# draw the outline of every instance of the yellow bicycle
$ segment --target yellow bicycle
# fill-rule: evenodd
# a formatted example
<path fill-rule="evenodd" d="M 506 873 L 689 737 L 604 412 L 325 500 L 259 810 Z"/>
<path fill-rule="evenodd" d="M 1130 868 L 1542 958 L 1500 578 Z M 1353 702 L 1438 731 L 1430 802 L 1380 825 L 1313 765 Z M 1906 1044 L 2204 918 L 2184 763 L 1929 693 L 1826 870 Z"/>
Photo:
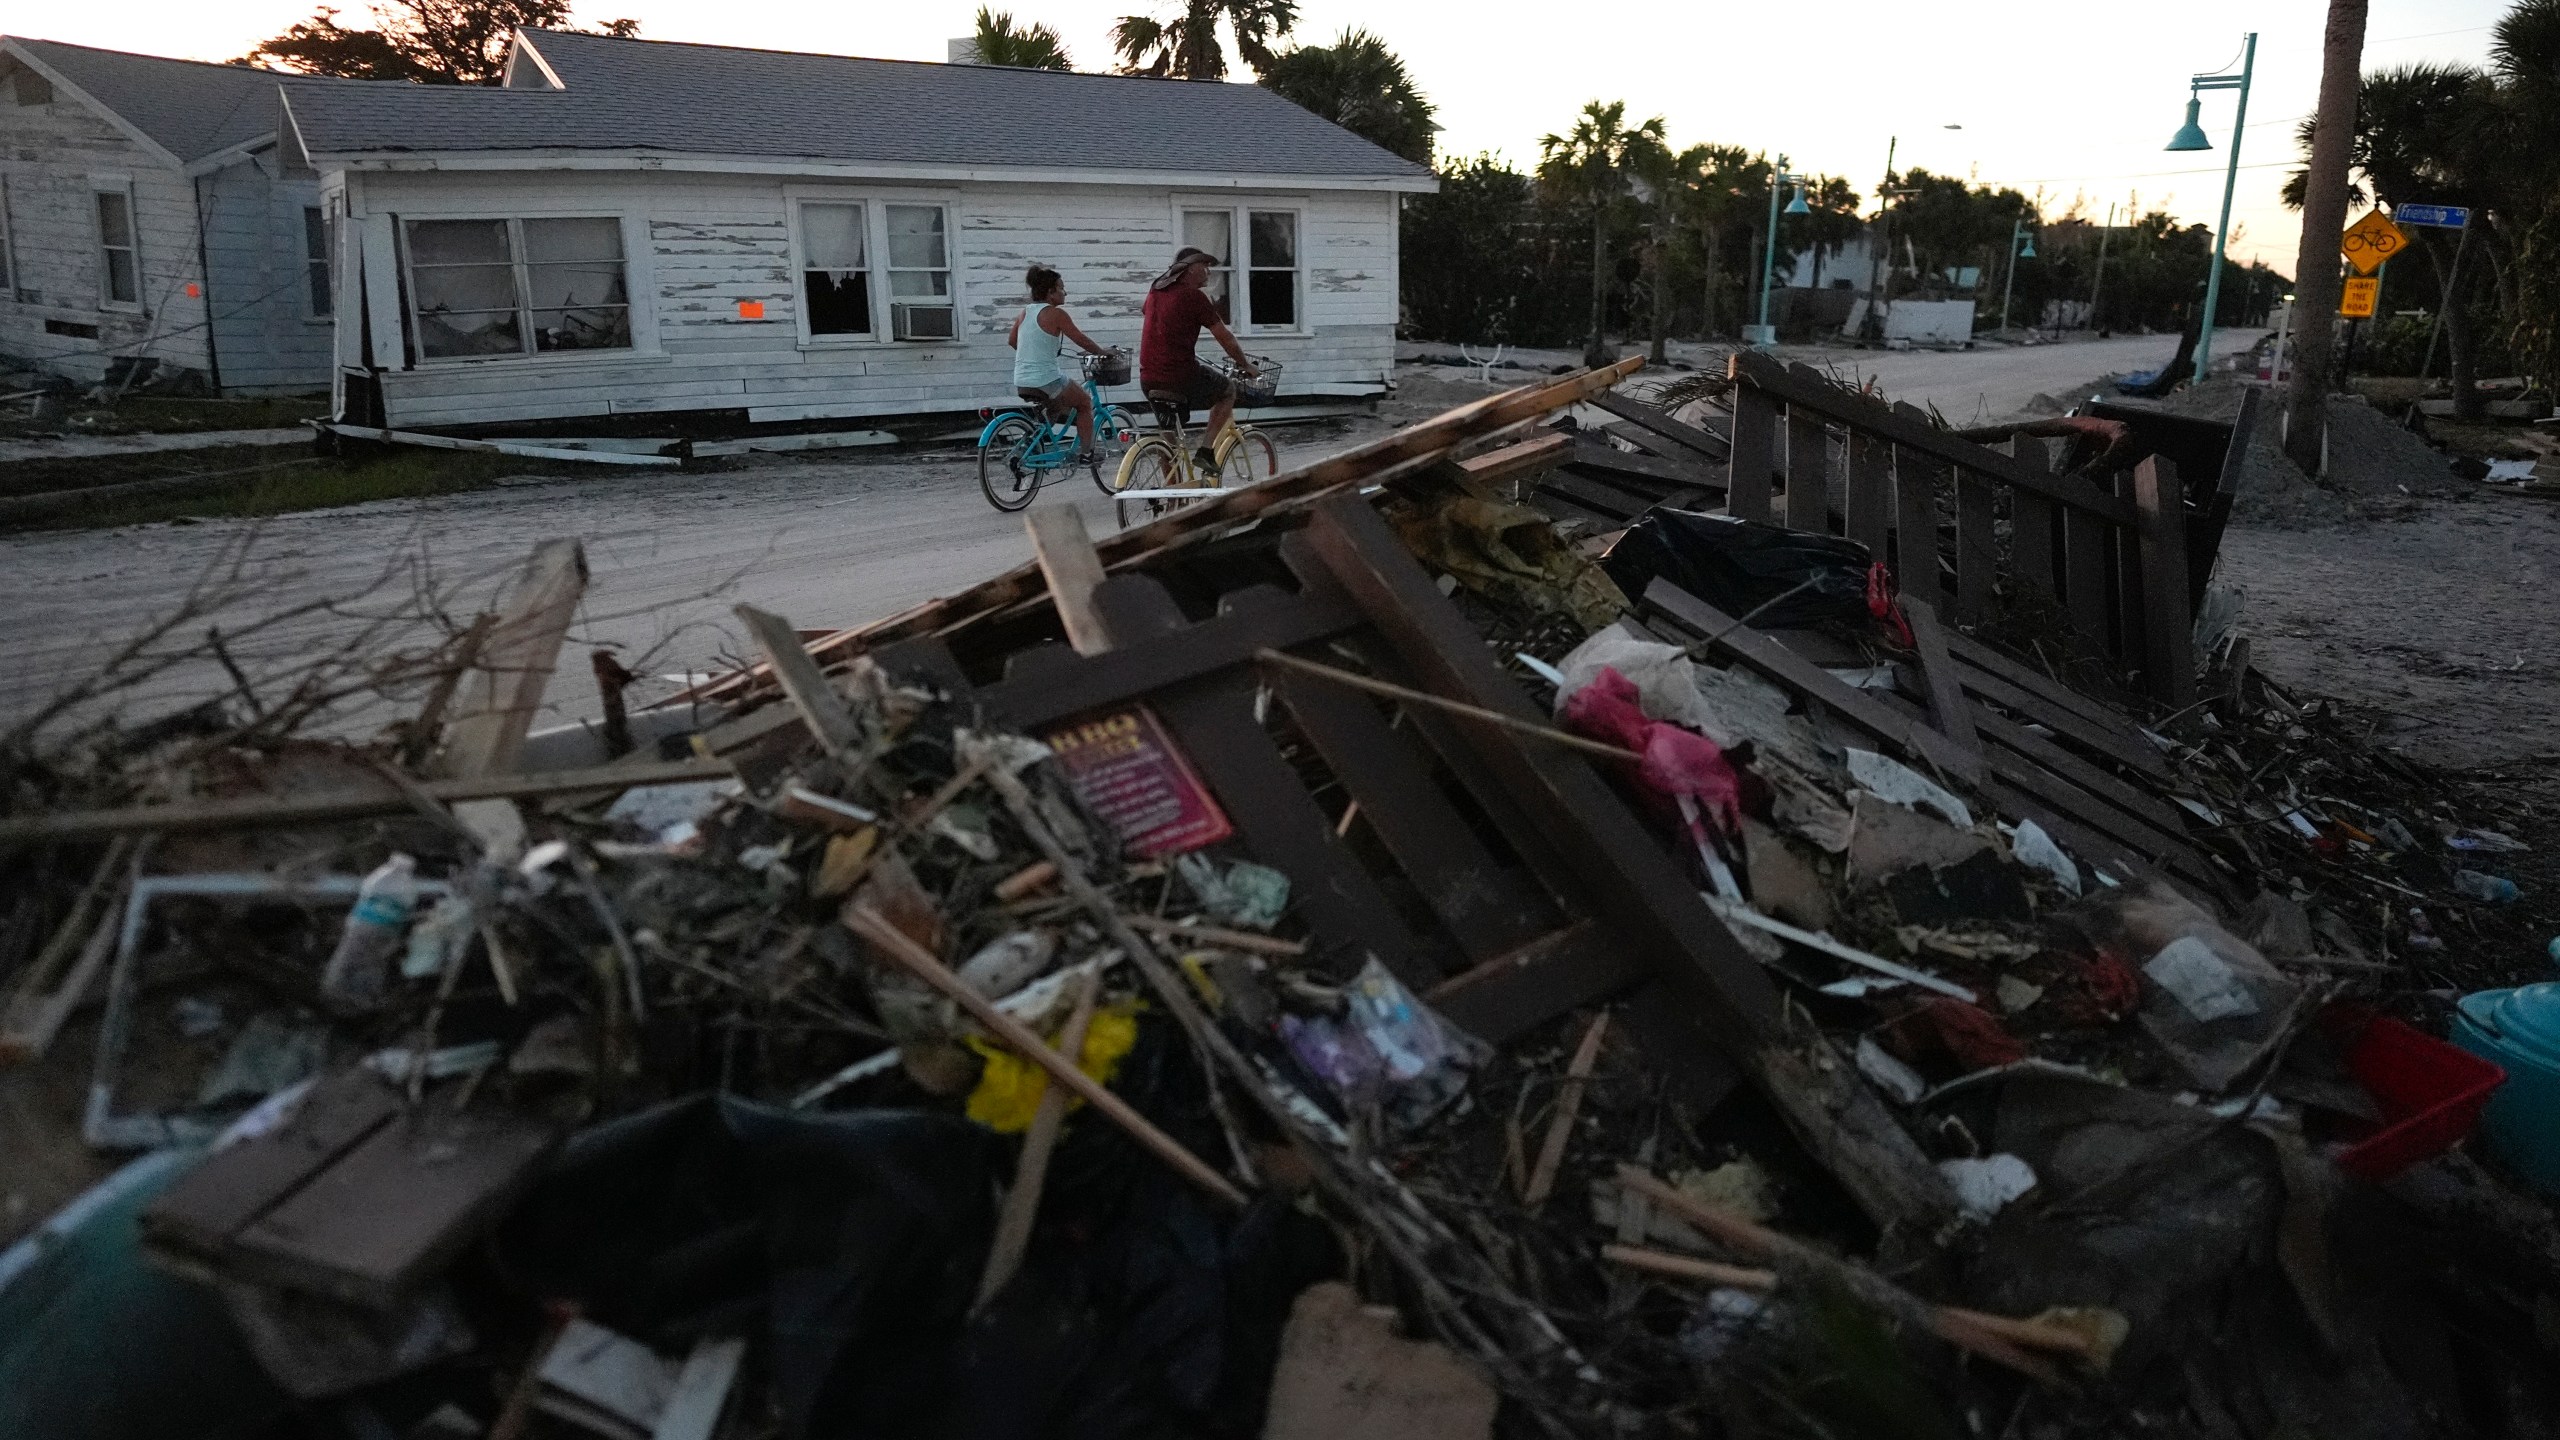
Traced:
<path fill-rule="evenodd" d="M 1182 403 L 1174 397 L 1147 396 L 1158 421 L 1157 431 L 1136 441 L 1124 455 L 1109 487 L 1120 524 L 1129 524 L 1132 505 L 1143 505 L 1147 518 L 1277 475 L 1277 448 L 1265 433 L 1235 420 L 1211 444 L 1215 470 L 1203 475 L 1195 462 Z M 1236 384 L 1239 408 L 1264 404 L 1276 394 L 1280 365 L 1254 356 L 1257 373 L 1247 378 L 1230 365 L 1218 367 Z"/>

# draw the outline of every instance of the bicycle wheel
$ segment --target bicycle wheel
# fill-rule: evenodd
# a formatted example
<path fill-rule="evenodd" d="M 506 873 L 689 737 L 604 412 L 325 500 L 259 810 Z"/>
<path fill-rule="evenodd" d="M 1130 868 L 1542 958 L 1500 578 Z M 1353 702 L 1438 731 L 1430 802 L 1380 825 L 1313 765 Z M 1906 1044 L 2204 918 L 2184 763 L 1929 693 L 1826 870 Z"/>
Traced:
<path fill-rule="evenodd" d="M 1156 490 L 1176 488 L 1187 483 L 1181 456 L 1171 443 L 1158 435 L 1141 438 L 1127 450 L 1106 487 L 1106 493 L 1114 494 L 1134 490 Z"/>
<path fill-rule="evenodd" d="M 1028 416 L 1016 414 L 999 419 L 979 447 L 979 477 L 985 497 L 998 511 L 1013 512 L 1026 508 L 1036 496 L 1043 475 L 1025 464 L 1025 459 L 1039 439 L 1041 427 Z"/>
<path fill-rule="evenodd" d="M 1121 451 L 1124 458 L 1127 449 L 1136 439 L 1135 427 L 1129 416 L 1117 406 L 1106 404 L 1097 408 L 1095 419 L 1097 452 L 1104 458 L 1092 471 L 1096 485 L 1106 495 L 1115 493 L 1121 461 L 1112 459 L 1114 450 Z"/>
<path fill-rule="evenodd" d="M 1222 488 L 1235 488 L 1265 480 L 1277 474 L 1276 448 L 1266 433 L 1237 424 L 1225 438 L 1218 457 Z"/>

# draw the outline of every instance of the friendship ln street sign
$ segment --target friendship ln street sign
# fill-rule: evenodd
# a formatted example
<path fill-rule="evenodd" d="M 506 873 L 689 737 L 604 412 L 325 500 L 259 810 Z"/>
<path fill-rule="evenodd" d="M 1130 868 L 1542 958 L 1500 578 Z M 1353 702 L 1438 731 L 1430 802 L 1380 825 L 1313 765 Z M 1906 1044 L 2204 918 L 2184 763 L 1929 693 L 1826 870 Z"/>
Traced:
<path fill-rule="evenodd" d="M 2428 204 L 2402 204 L 2393 209 L 2391 219 L 2398 224 L 2460 229 L 2468 226 L 2469 207 Z"/>
<path fill-rule="evenodd" d="M 2412 242 L 2381 209 L 2374 209 L 2346 228 L 2341 241 L 2342 254 L 2358 274 L 2371 275 L 2377 272 L 2387 260 Z"/>

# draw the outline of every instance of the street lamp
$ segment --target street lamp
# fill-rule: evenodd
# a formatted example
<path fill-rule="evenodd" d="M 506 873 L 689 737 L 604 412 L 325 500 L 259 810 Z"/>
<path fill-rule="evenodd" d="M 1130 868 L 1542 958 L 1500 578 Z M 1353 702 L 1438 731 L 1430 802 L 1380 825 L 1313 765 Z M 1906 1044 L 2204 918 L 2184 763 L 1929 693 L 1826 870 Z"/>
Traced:
<path fill-rule="evenodd" d="M 1769 322 L 1769 313 L 1780 207 L 1779 192 L 1782 186 L 1793 184 L 1793 195 L 1784 208 L 1784 215 L 1795 216 L 1811 214 L 1804 188 L 1809 177 L 1786 171 L 1788 157 L 1780 155 L 1770 183 L 1769 212 L 1757 325 L 1748 328 L 1745 338 L 1747 344 L 1757 347 L 1774 346 L 1777 332 Z"/>
<path fill-rule="evenodd" d="M 2173 152 L 2209 151 L 2211 143 L 2200 125 L 2201 93 L 2210 90 L 2237 90 L 2238 96 L 2224 190 L 2194 361 L 2194 377 L 2201 382 L 2207 373 L 2230 224 L 2231 211 L 2253 69 L 2257 32 L 2246 34 L 2241 69 L 2237 75 L 2222 73 L 2191 76 L 2191 91 L 2184 122 L 2164 149 Z"/>
<path fill-rule="evenodd" d="M 2034 244 L 2034 233 L 2026 228 L 2024 215 L 2013 220 L 2013 230 L 2008 249 L 2007 275 L 2004 284 L 2001 331 L 2005 334 L 2009 330 L 2011 300 L 2013 295 L 2015 274 L 2018 260 L 2037 256 Z"/>

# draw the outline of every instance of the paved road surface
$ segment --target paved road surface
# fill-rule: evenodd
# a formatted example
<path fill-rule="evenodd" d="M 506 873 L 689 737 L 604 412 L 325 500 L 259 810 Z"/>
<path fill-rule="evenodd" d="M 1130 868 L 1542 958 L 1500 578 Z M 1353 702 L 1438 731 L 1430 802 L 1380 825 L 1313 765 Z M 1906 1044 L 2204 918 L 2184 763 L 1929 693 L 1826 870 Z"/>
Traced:
<path fill-rule="evenodd" d="M 977 491 L 973 458 L 954 453 L 771 463 L 726 473 L 661 475 L 622 470 L 424 500 L 384 502 L 253 522 L 226 520 L 0 538 L 0 720 L 25 715 L 73 679 L 91 673 L 104 649 L 168 613 L 209 569 L 243 548 L 266 581 L 260 599 L 211 618 L 234 632 L 247 617 L 314 597 L 354 595 L 405 558 L 480 604 L 535 539 L 565 535 L 584 539 L 593 578 L 574 643 L 616 645 L 634 667 L 657 674 L 697 668 L 739 651 L 729 607 L 747 601 L 811 628 L 862 622 L 966 585 L 1029 558 L 1021 518 L 994 513 Z M 2174 342 L 2156 338 L 1949 354 L 1852 352 L 1897 397 L 1935 405 L 1960 423 L 1983 405 L 2012 411 L 2032 395 L 2164 360 Z M 1382 420 L 1282 429 L 1283 465 L 1309 459 L 1479 393 L 1472 378 L 1439 370 L 1415 372 Z M 322 616 L 240 646 L 244 664 L 285 663 L 347 622 Z M 208 666 L 153 687 L 150 708 L 226 688 Z M 1052 492 L 1075 497 L 1098 534 L 1113 527 L 1109 505 L 1087 481 Z M 592 690 L 574 661 L 554 691 L 569 715 L 589 712 Z"/>

